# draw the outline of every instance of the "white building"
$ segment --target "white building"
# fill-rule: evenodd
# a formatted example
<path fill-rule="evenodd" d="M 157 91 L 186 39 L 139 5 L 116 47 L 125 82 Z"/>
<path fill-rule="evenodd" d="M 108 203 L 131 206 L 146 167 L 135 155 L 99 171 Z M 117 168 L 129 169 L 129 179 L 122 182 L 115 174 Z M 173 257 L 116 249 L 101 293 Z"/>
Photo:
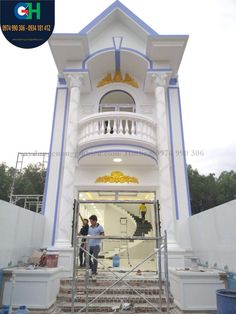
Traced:
<path fill-rule="evenodd" d="M 77 34 L 55 34 L 51 36 L 49 43 L 58 71 L 58 77 L 51 140 L 50 154 L 44 199 L 44 211 L 46 218 L 45 246 L 52 246 L 59 251 L 64 264 L 70 264 L 72 251 L 71 244 L 73 209 L 73 200 L 78 198 L 79 193 L 84 192 L 81 197 L 90 201 L 114 197 L 114 192 L 109 196 L 109 191 L 123 192 L 129 200 L 146 200 L 154 203 L 159 199 L 162 231 L 166 229 L 168 233 L 169 253 L 184 255 L 186 249 L 190 248 L 188 229 L 186 223 L 191 211 L 190 207 L 183 132 L 180 95 L 178 80 L 178 71 L 188 38 L 188 35 L 160 35 L 136 16 L 119 1 L 116 1 Z M 81 206 L 82 213 L 87 216 L 92 210 L 97 213 L 100 221 L 104 226 L 106 234 L 118 234 L 120 219 L 126 210 L 138 214 L 138 204 L 123 207 L 123 212 L 119 214 L 120 209 L 116 206 L 102 205 Z M 155 206 L 149 203 L 147 219 L 152 225 L 153 234 L 156 235 Z M 128 217 L 128 233 L 132 234 L 132 216 Z M 119 193 L 118 200 L 123 197 Z"/>

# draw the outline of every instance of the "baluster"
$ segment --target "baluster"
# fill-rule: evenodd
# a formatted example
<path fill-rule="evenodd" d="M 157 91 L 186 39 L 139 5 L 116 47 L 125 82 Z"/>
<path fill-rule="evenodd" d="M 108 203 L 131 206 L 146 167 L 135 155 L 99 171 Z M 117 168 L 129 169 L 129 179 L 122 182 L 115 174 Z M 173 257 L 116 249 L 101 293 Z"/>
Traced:
<path fill-rule="evenodd" d="M 114 128 L 114 134 L 118 134 L 118 120 L 116 117 L 114 120 L 113 130 Z"/>
<path fill-rule="evenodd" d="M 100 135 L 101 135 L 105 134 L 105 123 L 106 123 L 102 118 L 100 121 L 101 125 L 100 126 Z"/>
<path fill-rule="evenodd" d="M 129 134 L 129 120 L 128 119 L 124 120 L 125 122 L 123 123 L 125 123 L 124 127 L 125 125 L 124 132 L 125 134 Z"/>
<path fill-rule="evenodd" d="M 123 134 L 123 127 L 121 118 L 119 118 L 118 122 L 119 128 L 118 126 L 119 130 L 118 128 L 118 134 Z"/>
<path fill-rule="evenodd" d="M 107 133 L 105 134 L 110 135 L 111 127 L 111 120 L 108 120 L 107 123 Z"/>
<path fill-rule="evenodd" d="M 131 135 L 135 135 L 135 121 L 133 120 L 129 121 L 131 122 L 130 133 Z"/>

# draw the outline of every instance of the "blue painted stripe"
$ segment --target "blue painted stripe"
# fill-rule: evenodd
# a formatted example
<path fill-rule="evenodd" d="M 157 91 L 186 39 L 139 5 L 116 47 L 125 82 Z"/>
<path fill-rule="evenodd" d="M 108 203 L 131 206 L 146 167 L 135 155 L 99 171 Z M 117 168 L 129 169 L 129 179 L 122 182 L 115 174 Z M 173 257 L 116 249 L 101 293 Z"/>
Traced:
<path fill-rule="evenodd" d="M 116 71 L 120 71 L 120 51 L 119 50 L 115 50 L 115 67 Z"/>
<path fill-rule="evenodd" d="M 143 155 L 151 158 L 157 163 L 157 159 L 147 153 L 140 152 L 130 151 L 132 150 L 118 149 L 119 150 L 115 149 L 110 149 L 106 150 L 101 150 L 98 152 L 91 152 L 86 154 L 78 159 L 79 160 L 80 160 L 85 157 L 91 155 L 108 152 L 126 152 L 130 153 Z"/>
<path fill-rule="evenodd" d="M 113 3 L 99 15 L 93 20 L 84 28 L 79 32 L 79 35 L 84 35 L 88 33 L 90 31 L 105 18 L 111 13 L 115 10 L 118 9 L 126 15 L 136 23 L 149 35 L 153 36 L 157 36 L 159 34 L 155 31 L 138 17 L 131 11 L 119 1 L 116 1 Z"/>
<path fill-rule="evenodd" d="M 91 59 L 97 55 L 99 55 L 103 53 L 104 52 L 115 52 L 114 47 L 109 47 L 97 51 L 91 54 L 83 60 L 82 67 L 82 69 L 78 69 L 82 72 L 84 70 L 88 71 L 86 67 L 86 63 Z M 152 62 L 146 55 L 135 49 L 126 47 L 123 47 L 119 50 L 122 51 L 127 51 L 132 52 L 136 54 L 144 59 L 149 63 L 148 66 L 149 70 L 152 70 L 153 66 L 153 64 Z M 166 71 L 166 69 L 163 69 L 163 71 Z M 169 69 L 167 70 L 171 71 L 171 69 Z M 74 71 L 76 70 L 75 68 Z"/>
<path fill-rule="evenodd" d="M 192 214 L 190 198 L 189 184 L 187 168 L 187 164 L 185 150 L 185 148 L 184 133 L 183 128 L 182 111 L 181 106 L 180 91 L 178 87 L 176 87 L 178 95 L 179 112 L 179 116 L 181 129 L 181 134 L 182 146 L 184 154 L 183 154 L 185 170 L 185 174 L 186 188 L 187 193 L 188 207 L 189 216 L 193 215 Z"/>
<path fill-rule="evenodd" d="M 90 146 L 86 148 L 85 148 L 79 152 L 81 153 L 86 150 L 88 149 L 104 146 L 129 146 L 139 148 L 148 150 L 154 154 L 156 155 L 156 152 L 148 148 L 142 146 L 131 144 L 125 144 L 122 143 L 118 144 L 102 144 L 98 145 Z"/>
<path fill-rule="evenodd" d="M 56 205 L 55 203 L 54 218 L 53 230 L 52 239 L 52 245 L 56 244 L 55 243 L 56 231 L 57 222 L 58 212 L 59 196 L 61 179 L 62 171 L 63 156 L 65 137 L 65 132 L 67 113 L 67 109 L 68 93 L 68 89 L 66 89 L 65 105 L 64 112 L 63 129 L 62 133 L 61 148 L 61 152 L 59 170 L 59 174 L 57 186 Z"/>
<path fill-rule="evenodd" d="M 177 187 L 176 180 L 175 165 L 174 156 L 173 151 L 174 153 L 173 140 L 173 135 L 172 124 L 171 111 L 170 104 L 170 100 L 169 87 L 168 89 L 168 102 L 169 120 L 170 137 L 171 151 L 171 158 L 172 162 L 173 176 L 174 194 L 176 209 L 176 218 L 178 221 L 179 217 L 179 208 L 178 204 Z"/>
<path fill-rule="evenodd" d="M 46 178 L 44 190 L 42 208 L 42 212 L 43 216 L 45 213 L 45 209 L 47 197 L 48 187 L 48 183 L 50 172 L 51 159 L 52 149 L 52 145 L 54 136 L 55 122 L 55 118 L 56 114 L 57 106 L 58 90 L 64 88 L 57 88 L 56 90 L 54 106 L 53 120 L 51 132 L 51 136 L 49 152 L 48 163 L 46 175 Z"/>

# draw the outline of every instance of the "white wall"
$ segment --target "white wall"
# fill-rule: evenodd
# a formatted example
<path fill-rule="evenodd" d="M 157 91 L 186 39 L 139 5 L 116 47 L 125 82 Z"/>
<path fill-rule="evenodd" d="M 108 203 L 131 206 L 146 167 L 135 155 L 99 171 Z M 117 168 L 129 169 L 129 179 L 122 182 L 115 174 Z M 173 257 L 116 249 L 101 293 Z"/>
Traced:
<path fill-rule="evenodd" d="M 42 245 L 43 241 L 45 218 L 44 216 L 14 205 L 4 201 L 0 201 L 0 267 L 6 267 L 9 262 L 16 263 L 20 260 L 27 261 L 28 257 L 31 256 L 33 249 L 39 249 Z"/>
<path fill-rule="evenodd" d="M 218 268 L 222 268 L 226 265 L 228 266 L 230 271 L 236 272 L 236 200 L 232 201 L 195 215 L 189 218 L 190 224 L 190 231 L 193 251 L 195 255 L 200 257 L 202 263 L 208 262 L 210 267 L 215 263 L 217 263 Z"/>

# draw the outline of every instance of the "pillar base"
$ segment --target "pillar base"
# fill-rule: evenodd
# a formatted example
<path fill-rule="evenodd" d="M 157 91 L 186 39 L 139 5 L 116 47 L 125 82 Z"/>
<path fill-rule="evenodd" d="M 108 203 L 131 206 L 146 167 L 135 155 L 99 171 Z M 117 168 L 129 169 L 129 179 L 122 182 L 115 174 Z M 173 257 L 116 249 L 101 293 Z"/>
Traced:
<path fill-rule="evenodd" d="M 73 273 L 73 259 L 74 251 L 72 247 L 66 247 L 55 246 L 48 248 L 51 251 L 55 251 L 59 252 L 58 266 L 61 267 L 62 267 L 62 278 L 65 277 L 72 277 Z"/>

